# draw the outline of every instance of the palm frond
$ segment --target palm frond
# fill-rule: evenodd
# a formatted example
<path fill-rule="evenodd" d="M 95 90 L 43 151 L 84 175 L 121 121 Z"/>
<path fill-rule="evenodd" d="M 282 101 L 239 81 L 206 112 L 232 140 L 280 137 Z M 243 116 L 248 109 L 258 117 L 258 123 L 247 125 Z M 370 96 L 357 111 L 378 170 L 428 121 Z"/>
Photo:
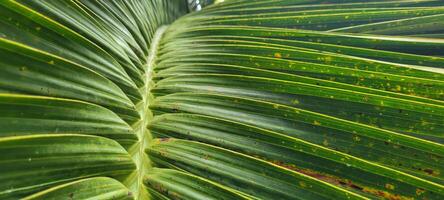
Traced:
<path fill-rule="evenodd" d="M 209 3 L 203 1 L 129 0 L 100 1 L 84 0 L 7 0 L 0 3 L 0 199 L 367 199 L 444 199 L 444 49 L 443 30 L 444 3 L 439 0 L 330 0 L 220 0 L 196 12 L 187 13 Z"/>

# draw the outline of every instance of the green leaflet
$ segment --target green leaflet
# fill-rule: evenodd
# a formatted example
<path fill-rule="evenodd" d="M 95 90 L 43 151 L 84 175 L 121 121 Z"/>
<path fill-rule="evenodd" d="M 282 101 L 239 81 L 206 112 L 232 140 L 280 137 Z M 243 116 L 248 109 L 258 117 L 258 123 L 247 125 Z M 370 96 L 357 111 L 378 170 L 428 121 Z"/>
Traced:
<path fill-rule="evenodd" d="M 345 191 L 302 174 L 293 172 L 269 163 L 226 150 L 195 142 L 170 139 L 165 140 L 158 140 L 148 151 L 155 163 L 170 166 L 189 171 L 200 176 L 215 180 L 223 184 L 228 184 L 232 187 L 246 193 L 262 199 L 276 198 L 281 199 L 289 198 L 294 199 L 319 198 L 326 199 L 365 199 L 364 197 L 351 193 Z"/>
<path fill-rule="evenodd" d="M 127 200 L 133 199 L 132 193 L 119 182 L 113 179 L 105 177 L 98 177 L 96 178 L 89 178 L 64 184 L 54 187 L 24 198 L 24 199 L 29 200 L 39 199 L 46 200 L 73 199 L 100 199 L 107 200 L 109 199 L 122 200 L 126 199 Z"/>
<path fill-rule="evenodd" d="M 134 165 L 130 157 L 126 152 L 119 144 L 112 140 L 94 136 L 72 135 L 68 134 L 52 135 L 44 135 L 39 135 L 8 137 L 0 139 L 0 152 L 2 156 L 0 175 L 0 194 L 1 198 L 19 198 L 52 186 L 56 184 L 64 183 L 78 179 L 96 176 L 111 176 L 116 177 L 126 174 L 134 169 Z"/>
<path fill-rule="evenodd" d="M 0 162 L 4 163 L 3 173 L 11 173 L 10 177 L 2 175 L 2 187 L 0 191 L 2 198 L 15 199 L 27 196 L 44 198 L 71 198 L 65 195 L 57 196 L 66 191 L 77 190 L 84 191 L 84 197 L 77 195 L 73 198 L 108 198 L 113 199 L 118 197 L 144 199 L 149 198 L 142 182 L 143 170 L 135 170 L 150 164 L 143 151 L 146 130 L 144 126 L 147 112 L 149 79 L 145 73 L 153 35 L 159 26 L 170 23 L 187 12 L 185 2 L 148 1 L 144 0 L 122 1 L 19 1 L 9 0 L 0 2 L 0 112 L 1 125 L 0 137 L 2 141 L 23 140 L 33 148 L 18 155 L 1 154 Z M 99 190 L 87 192 L 86 188 L 101 183 L 110 185 Z M 102 176 L 114 177 L 114 181 L 104 180 L 80 180 L 85 178 Z M 7 148 L 12 152 L 21 152 L 24 145 L 13 145 Z M 38 156 L 51 161 L 38 163 Z M 28 158 L 32 159 L 35 168 L 29 167 Z M 47 192 L 31 195 L 50 187 Z M 7 156 L 17 157 L 12 165 L 12 158 Z M 126 197 L 128 189 L 132 195 Z M 16 172 L 11 171 L 13 165 Z"/>
<path fill-rule="evenodd" d="M 202 13 L 225 15 L 236 15 L 240 16 L 244 14 L 257 14 L 261 13 L 263 15 L 292 11 L 299 11 L 302 13 L 308 11 L 317 11 L 321 13 L 322 11 L 329 10 L 333 12 L 336 10 L 345 10 L 349 11 L 355 9 L 378 8 L 376 9 L 387 8 L 392 9 L 406 7 L 415 7 L 428 6 L 443 5 L 439 0 L 399 0 L 377 1 L 365 1 L 367 3 L 362 3 L 363 1 L 352 0 L 354 1 L 330 1 L 330 3 L 326 4 L 321 1 L 254 1 L 256 2 L 249 1 L 245 1 L 241 4 L 240 1 L 234 1 L 226 2 L 224 6 L 214 6 L 214 8 L 209 7 L 203 10 Z M 259 6 L 255 5 L 263 4 Z"/>
<path fill-rule="evenodd" d="M 120 41 L 120 37 L 112 37 L 113 33 L 104 26 L 103 27 L 104 22 L 100 22 L 100 18 L 93 18 L 92 14 L 87 12 L 89 11 L 81 8 L 82 5 L 76 1 L 56 1 L 18 1 L 20 5 L 28 7 L 34 10 L 38 10 L 41 14 L 54 16 L 53 20 L 59 23 L 66 24 L 70 29 L 81 30 L 81 34 L 89 39 L 94 43 L 98 44 L 108 52 L 115 58 L 117 58 L 118 62 L 123 66 L 125 70 L 136 84 L 139 87 L 143 85 L 143 81 L 141 75 L 142 64 L 135 54 L 127 44 L 126 42 Z M 72 16 L 70 17 L 64 17 L 66 16 Z"/>
<path fill-rule="evenodd" d="M 2 1 L 0 7 L 2 16 L 1 19 L 2 26 L 0 26 L 2 33 L 1 37 L 7 39 L 47 52 L 69 60 L 92 70 L 108 78 L 125 90 L 128 96 L 138 100 L 142 97 L 137 93 L 136 85 L 126 73 L 122 67 L 115 59 L 102 49 L 79 34 L 56 22 L 40 14 L 25 7 L 17 5 L 10 1 Z M 23 26 L 16 26 L 19 25 L 23 24 Z"/>
<path fill-rule="evenodd" d="M 443 141 L 443 134 L 444 128 L 441 123 L 444 119 L 444 107 L 399 99 L 347 90 L 319 86 L 315 84 L 308 84 L 245 76 L 214 74 L 209 74 L 203 75 L 199 74 L 197 75 L 189 75 L 177 76 L 159 81 L 154 93 L 196 92 L 200 92 L 204 91 L 253 98 L 317 112 L 390 130 L 399 131 L 402 133 L 407 133 L 421 135 L 424 137 L 433 138 L 438 141 Z M 328 102 L 328 105 L 322 104 Z"/>
<path fill-rule="evenodd" d="M 444 45 L 442 40 L 434 38 L 424 38 L 402 37 L 375 35 L 340 33 L 306 30 L 277 28 L 263 27 L 215 25 L 213 26 L 186 26 L 184 22 L 182 24 L 178 22 L 177 26 L 182 28 L 169 31 L 169 36 L 165 36 L 164 41 L 168 41 L 170 37 L 178 37 L 176 38 L 218 35 L 255 36 L 253 37 L 273 38 L 295 40 L 306 42 L 312 42 L 324 44 L 330 44 L 353 47 L 361 47 L 369 49 L 373 49 L 390 51 L 420 55 L 433 55 L 442 56 L 442 52 L 439 51 Z"/>
<path fill-rule="evenodd" d="M 109 107 L 128 121 L 135 121 L 138 117 L 138 113 L 134 111 L 134 105 L 120 89 L 107 79 L 89 70 L 77 66 L 58 57 L 46 54 L 35 49 L 18 44 L 12 41 L 0 39 L 2 60 L 3 73 L 0 76 L 5 83 L 0 86 L 1 91 L 10 93 L 33 94 L 43 96 L 48 96 L 66 98 L 71 98 L 86 101 Z"/>
<path fill-rule="evenodd" d="M 391 191 L 386 188 L 387 185 L 393 185 L 394 192 L 407 196 L 416 196 L 418 182 L 422 182 L 425 180 L 412 179 L 408 175 L 398 171 L 388 169 L 382 166 L 367 162 L 358 158 L 295 138 L 286 136 L 282 134 L 241 123 L 218 118 L 201 115 L 191 114 L 166 114 L 156 118 L 150 126 L 153 133 L 160 137 L 173 137 L 199 141 L 215 145 L 247 154 L 269 161 L 284 167 L 322 180 L 367 195 L 366 193 Z M 365 179 L 358 178 L 363 176 L 368 177 Z M 433 197 L 433 193 L 428 193 Z"/>
<path fill-rule="evenodd" d="M 154 190 L 161 195 L 164 194 L 166 198 L 181 199 L 224 199 L 228 200 L 235 199 L 251 199 L 246 195 L 241 193 L 225 187 L 197 176 L 192 175 L 178 171 L 169 169 L 159 169 L 153 168 L 146 176 L 144 181 L 146 185 Z"/>
<path fill-rule="evenodd" d="M 190 75 L 202 75 L 206 74 L 211 75 L 230 75 L 228 74 L 268 78 L 272 79 L 276 79 L 284 81 L 299 82 L 313 85 L 322 86 L 353 91 L 378 95 L 388 96 L 401 99 L 409 100 L 438 105 L 444 105 L 444 102 L 437 100 L 402 94 L 399 93 L 375 89 L 347 84 L 340 83 L 333 81 L 314 78 L 298 75 L 282 72 L 271 71 L 270 69 L 266 70 L 249 67 L 245 67 L 236 65 L 225 64 L 205 63 L 186 63 L 178 64 L 175 66 L 158 72 L 156 78 L 158 80 L 177 76 Z"/>
<path fill-rule="evenodd" d="M 321 10 L 326 7 L 340 8 L 352 6 L 357 6 L 360 8 L 375 7 L 382 6 L 386 7 L 388 6 L 392 7 L 405 6 L 407 5 L 412 6 L 418 5 L 419 6 L 424 6 L 439 5 L 443 3 L 438 0 L 394 0 L 390 1 L 370 0 L 334 0 L 330 1 L 326 4 L 323 4 L 324 0 L 303 0 L 299 1 L 279 0 L 230 0 L 219 6 L 210 7 L 206 10 L 207 12 L 222 11 L 240 9 L 248 11 L 251 10 L 256 10 L 272 8 L 276 8 L 280 9 L 283 8 L 288 7 L 292 9 L 296 8 L 305 9 L 317 9 Z"/>
<path fill-rule="evenodd" d="M 196 5 L 208 2 L 188 2 L 184 0 L 6 0 L 0 2 L 0 199 L 9 199 L 247 199 L 382 199 L 401 200 L 422 199 L 439 200 L 444 198 L 444 53 L 443 27 L 444 3 L 440 0 L 233 0 L 215 1 L 198 12 Z"/>
<path fill-rule="evenodd" d="M 235 65 L 245 67 L 254 68 L 304 76 L 324 80 L 334 81 L 351 85 L 361 86 L 376 89 L 402 93 L 413 96 L 425 97 L 431 99 L 442 100 L 443 96 L 442 81 L 440 81 L 441 73 L 421 71 L 419 77 L 413 77 L 368 71 L 367 70 L 351 69 L 329 65 L 323 65 L 304 62 L 242 54 L 223 53 L 211 52 L 209 53 L 199 53 L 207 57 L 201 58 L 194 58 L 178 56 L 174 59 L 160 63 L 161 68 L 167 68 L 180 65 L 198 65 L 202 63 L 209 63 L 215 65 L 219 64 L 226 65 Z M 417 71 L 411 68 L 406 71 Z M 420 77 L 423 75 L 429 78 Z"/>
<path fill-rule="evenodd" d="M 244 14 L 240 17 L 236 16 L 221 16 L 198 18 L 192 21 L 199 22 L 204 25 L 237 25 L 260 26 L 274 27 L 291 28 L 315 30 L 325 30 L 340 29 L 344 27 L 356 26 L 364 24 L 403 19 L 421 16 L 426 16 L 439 15 L 444 13 L 444 7 L 434 7 L 436 8 L 422 9 L 387 9 L 387 10 L 380 8 L 376 10 L 371 9 L 367 10 L 363 9 L 355 10 L 346 9 L 342 10 L 335 10 L 335 12 L 331 12 L 328 10 L 317 12 L 297 12 L 275 13 L 267 15 L 259 14 L 247 15 L 249 14 Z"/>
<path fill-rule="evenodd" d="M 331 31 L 351 32 L 360 33 L 387 34 L 385 35 L 413 35 L 417 34 L 434 32 L 438 32 L 442 31 L 442 20 L 444 19 L 444 15 L 440 14 L 435 14 L 437 15 L 419 16 L 413 18 L 401 19 L 384 22 L 374 23 L 359 25 L 337 29 Z"/>
<path fill-rule="evenodd" d="M 370 198 L 377 196 L 389 199 L 427 198 L 438 199 L 443 195 L 442 163 L 442 131 L 436 129 L 444 122 L 442 118 L 442 60 L 438 49 L 442 49 L 442 41 L 437 39 L 406 38 L 311 31 L 351 26 L 361 23 L 407 19 L 428 14 L 418 7 L 429 4 L 440 4 L 436 1 L 410 2 L 372 2 L 354 10 L 359 5 L 351 3 L 324 6 L 332 9 L 323 9 L 321 5 L 291 5 L 293 1 L 269 1 L 270 5 L 263 1 L 235 1 L 209 7 L 200 14 L 196 13 L 179 20 L 167 31 L 161 44 L 156 69 L 156 87 L 152 91 L 157 100 L 150 105 L 156 116 L 148 128 L 157 137 L 175 137 L 207 143 L 258 157 Z M 155 152 L 155 163 L 189 171 L 216 181 L 221 176 L 200 164 L 185 159 L 197 155 L 196 150 L 169 146 Z M 383 6 L 396 3 L 400 9 L 376 9 Z M 289 26 L 313 30 L 303 30 L 272 28 Z M 402 9 L 400 5 L 408 5 L 412 7 Z M 315 146 L 304 146 L 302 141 Z M 432 11 L 429 16 L 439 16 Z M 416 106 L 410 110 L 404 106 Z M 267 26 L 263 27 L 253 27 L 244 25 Z"/>
<path fill-rule="evenodd" d="M 440 158 L 444 150 L 443 145 L 425 140 L 408 136 L 378 128 L 368 126 L 320 114 L 283 105 L 231 96 L 199 93 L 177 93 L 158 98 L 152 107 L 153 110 L 163 112 L 182 112 L 208 115 L 236 121 L 281 133 L 317 144 L 321 144 L 342 152 L 394 167 L 398 167 L 409 172 L 423 176 L 442 183 L 442 162 Z M 415 153 L 415 157 L 406 156 Z M 261 110 L 260 114 L 254 110 Z"/>
<path fill-rule="evenodd" d="M 0 94 L 0 113 L 3 113 L 0 117 L 0 127 L 2 127 L 0 134 L 2 137 L 23 135 L 42 134 L 65 134 L 70 133 L 87 134 L 101 136 L 113 139 L 126 146 L 134 144 L 137 139 L 128 125 L 114 113 L 102 107 L 93 104 L 71 100 L 32 96 Z"/>
<path fill-rule="evenodd" d="M 230 44 L 234 44 L 238 43 L 243 44 L 253 44 L 274 47 L 279 47 L 289 49 L 302 49 L 306 51 L 316 51 L 316 50 L 341 54 L 344 54 L 357 57 L 374 59 L 402 64 L 409 64 L 418 66 L 433 67 L 439 68 L 443 59 L 439 57 L 428 56 L 424 56 L 413 54 L 400 53 L 388 51 L 370 49 L 363 47 L 362 48 L 339 45 L 319 43 L 315 41 L 311 42 L 292 40 L 287 39 L 267 38 L 258 37 L 238 36 L 223 35 L 219 36 L 204 36 L 197 38 L 182 40 L 178 39 L 173 43 L 188 44 L 192 42 L 201 44 L 214 43 L 216 44 L 226 42 Z M 171 45 L 166 44 L 165 48 Z"/>

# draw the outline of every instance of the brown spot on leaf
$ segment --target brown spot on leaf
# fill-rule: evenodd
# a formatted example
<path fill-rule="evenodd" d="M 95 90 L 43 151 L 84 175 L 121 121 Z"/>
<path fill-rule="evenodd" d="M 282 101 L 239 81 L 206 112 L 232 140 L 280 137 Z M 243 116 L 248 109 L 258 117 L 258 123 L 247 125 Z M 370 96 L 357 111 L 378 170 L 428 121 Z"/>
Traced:
<path fill-rule="evenodd" d="M 167 142 L 171 140 L 171 138 L 159 138 L 159 141 L 162 142 Z"/>
<path fill-rule="evenodd" d="M 439 174 L 439 172 L 432 169 L 424 169 L 423 171 L 432 176 L 438 176 Z"/>
<path fill-rule="evenodd" d="M 393 194 L 389 192 L 382 190 L 372 188 L 359 185 L 354 183 L 350 180 L 341 178 L 327 174 L 308 169 L 299 168 L 292 164 L 287 164 L 280 161 L 273 160 L 275 161 L 269 161 L 274 164 L 278 165 L 287 169 L 298 172 L 317 179 L 331 184 L 343 187 L 357 190 L 376 196 L 386 199 L 391 200 L 412 200 L 415 198 L 403 196 L 397 194 Z M 385 188 L 392 190 L 394 190 L 395 186 L 391 184 L 385 184 Z"/>
<path fill-rule="evenodd" d="M 422 195 L 425 191 L 424 189 L 418 188 L 416 190 L 416 195 L 418 196 Z"/>
<path fill-rule="evenodd" d="M 362 191 L 366 193 L 372 194 L 379 197 L 390 200 L 412 200 L 415 199 L 411 197 L 407 197 L 396 194 L 394 194 L 381 190 L 379 190 L 371 188 L 364 188 Z"/>

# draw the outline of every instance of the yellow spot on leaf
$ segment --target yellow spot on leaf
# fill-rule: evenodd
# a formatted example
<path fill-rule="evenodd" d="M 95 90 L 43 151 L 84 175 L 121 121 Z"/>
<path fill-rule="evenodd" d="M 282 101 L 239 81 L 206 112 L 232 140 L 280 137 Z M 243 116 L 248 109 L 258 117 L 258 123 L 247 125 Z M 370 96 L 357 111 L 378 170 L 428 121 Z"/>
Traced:
<path fill-rule="evenodd" d="M 328 144 L 329 144 L 327 140 L 326 139 L 322 141 L 324 142 L 322 143 L 324 146 L 328 146 Z"/>
<path fill-rule="evenodd" d="M 281 53 L 276 52 L 274 55 L 275 58 L 282 58 L 282 57 Z"/>
<path fill-rule="evenodd" d="M 327 62 L 331 62 L 332 61 L 332 57 L 328 56 L 323 59 Z"/>
<path fill-rule="evenodd" d="M 395 188 L 395 186 L 391 184 L 387 183 L 386 185 L 385 183 L 385 188 L 390 190 L 394 190 Z"/>
<path fill-rule="evenodd" d="M 425 191 L 426 190 L 422 189 L 418 188 L 417 190 L 416 188 L 416 195 L 418 196 L 422 195 Z"/>

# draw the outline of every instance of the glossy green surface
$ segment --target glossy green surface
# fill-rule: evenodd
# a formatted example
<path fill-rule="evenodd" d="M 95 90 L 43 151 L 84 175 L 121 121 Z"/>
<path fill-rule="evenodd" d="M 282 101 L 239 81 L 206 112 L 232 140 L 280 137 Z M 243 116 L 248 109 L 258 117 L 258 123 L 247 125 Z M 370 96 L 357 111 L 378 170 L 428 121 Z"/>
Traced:
<path fill-rule="evenodd" d="M 437 0 L 329 0 L 233 0 L 217 1 L 199 11 L 188 13 L 188 5 L 182 0 L 124 0 L 106 1 L 84 0 L 0 0 L 0 199 L 246 199 L 378 199 L 401 200 L 422 199 L 439 200 L 444 198 L 444 43 L 443 36 L 444 2 Z"/>

